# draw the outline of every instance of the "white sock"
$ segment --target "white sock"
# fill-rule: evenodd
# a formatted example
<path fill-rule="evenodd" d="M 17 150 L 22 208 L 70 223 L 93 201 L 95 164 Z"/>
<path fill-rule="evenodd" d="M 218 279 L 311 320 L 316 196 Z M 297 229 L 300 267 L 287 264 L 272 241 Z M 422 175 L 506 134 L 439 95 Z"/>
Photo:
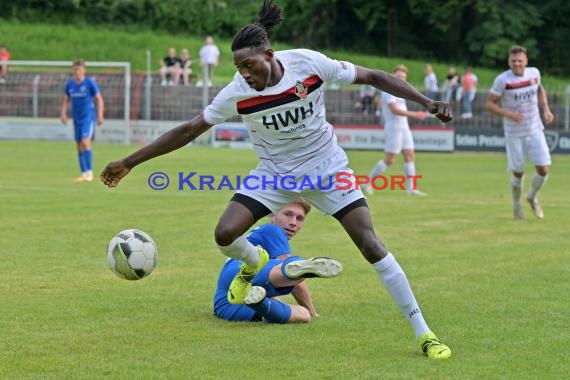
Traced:
<path fill-rule="evenodd" d="M 387 166 L 384 161 L 385 160 L 379 160 L 372 170 L 369 175 L 369 178 L 371 178 L 379 175 L 385 172 L 387 168 Z"/>
<path fill-rule="evenodd" d="M 404 172 L 406 176 L 407 180 L 407 186 L 406 188 L 408 192 L 412 191 L 413 190 L 417 190 L 417 179 L 415 179 L 416 188 L 415 189 L 413 188 L 414 180 L 414 179 L 408 177 L 412 176 L 416 176 L 416 171 L 415 164 L 413 161 L 411 162 L 404 163 Z"/>
<path fill-rule="evenodd" d="M 538 192 L 543 186 L 548 178 L 548 175 L 544 176 L 542 176 L 538 173 L 534 172 L 533 176 L 532 176 L 530 188 L 528 195 L 529 198 L 534 200 Z"/>
<path fill-rule="evenodd" d="M 231 258 L 243 261 L 249 266 L 255 266 L 259 261 L 259 252 L 257 248 L 247 240 L 245 236 L 242 235 L 228 246 L 217 246 L 223 254 Z"/>
<path fill-rule="evenodd" d="M 405 274 L 393 255 L 389 252 L 386 257 L 372 265 L 378 273 L 381 281 L 392 297 L 398 305 L 405 316 L 409 321 L 413 329 L 417 339 L 422 335 L 431 331 L 423 317 Z"/>
<path fill-rule="evenodd" d="M 522 190 L 523 192 L 523 182 L 524 176 L 520 178 L 517 177 L 513 175 L 510 182 L 512 196 L 513 202 L 513 208 L 518 209 L 521 207 L 520 201 Z"/>

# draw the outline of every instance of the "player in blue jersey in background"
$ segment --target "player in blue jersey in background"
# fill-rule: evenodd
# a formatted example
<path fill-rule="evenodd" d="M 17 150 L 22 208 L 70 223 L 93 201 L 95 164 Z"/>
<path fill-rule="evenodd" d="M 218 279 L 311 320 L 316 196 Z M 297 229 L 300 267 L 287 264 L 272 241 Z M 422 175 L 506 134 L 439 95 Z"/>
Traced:
<path fill-rule="evenodd" d="M 303 278 L 314 277 L 333 277 L 340 274 L 343 267 L 338 261 L 329 258 L 321 257 L 305 260 L 298 256 L 292 256 L 289 241 L 294 236 L 302 229 L 306 215 L 310 212 L 311 206 L 303 198 L 298 198 L 281 209 L 272 217 L 271 222 L 255 228 L 246 238 L 254 245 L 263 247 L 268 253 L 270 260 L 252 280 L 253 287 L 244 300 L 244 304 L 231 304 L 227 297 L 231 282 L 239 271 L 243 262 L 235 259 L 227 259 L 219 275 L 217 287 L 214 297 L 214 314 L 219 318 L 230 321 L 264 321 L 274 323 L 310 322 L 312 318 L 318 315 L 314 306 L 306 284 Z M 299 305 L 287 304 L 272 298 L 292 293 Z"/>
<path fill-rule="evenodd" d="M 61 120 L 63 124 L 67 124 L 68 118 L 68 111 L 70 104 L 73 121 L 81 175 L 74 179 L 75 182 L 89 182 L 93 180 L 93 156 L 91 148 L 91 141 L 93 136 L 95 124 L 101 125 L 104 119 L 103 116 L 104 104 L 101 92 L 94 79 L 86 76 L 85 63 L 83 60 L 77 60 L 73 62 L 73 70 L 74 78 L 68 81 L 65 88 L 65 95 L 62 106 L 61 113 Z"/>

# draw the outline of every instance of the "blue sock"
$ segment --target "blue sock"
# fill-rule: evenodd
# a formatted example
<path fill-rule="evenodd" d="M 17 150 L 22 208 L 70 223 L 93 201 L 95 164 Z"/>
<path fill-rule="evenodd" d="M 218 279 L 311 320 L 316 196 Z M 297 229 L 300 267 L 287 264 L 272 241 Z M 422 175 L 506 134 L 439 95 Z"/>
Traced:
<path fill-rule="evenodd" d="M 92 171 L 93 169 L 93 154 L 91 149 L 84 151 L 85 158 L 86 170 L 87 171 Z"/>
<path fill-rule="evenodd" d="M 87 170 L 87 166 L 85 158 L 85 152 L 83 151 L 79 151 L 78 153 L 78 157 L 80 168 L 82 174 L 86 172 Z"/>
<path fill-rule="evenodd" d="M 295 261 L 305 260 L 301 257 L 297 256 L 291 256 L 284 260 L 281 266 L 281 271 L 284 277 L 290 280 L 297 280 L 299 279 L 289 277 L 287 274 L 285 269 L 287 264 L 288 264 Z"/>
<path fill-rule="evenodd" d="M 279 301 L 268 298 L 264 298 L 260 303 L 248 305 L 251 308 L 258 314 L 262 316 L 266 322 L 273 323 L 278 323 L 282 324 L 287 323 L 291 315 L 291 308 L 290 306 Z"/>

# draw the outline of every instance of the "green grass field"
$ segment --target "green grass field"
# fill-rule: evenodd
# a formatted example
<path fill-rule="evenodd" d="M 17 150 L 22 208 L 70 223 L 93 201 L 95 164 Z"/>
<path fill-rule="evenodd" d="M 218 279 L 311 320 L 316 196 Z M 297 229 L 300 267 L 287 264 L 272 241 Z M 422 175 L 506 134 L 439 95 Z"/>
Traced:
<path fill-rule="evenodd" d="M 0 141 L 0 379 L 393 379 L 557 379 L 567 377 L 570 369 L 566 355 L 570 342 L 568 307 L 570 302 L 569 219 L 570 157 L 554 156 L 552 175 L 541 197 L 546 219 L 534 220 L 527 206 L 525 221 L 512 221 L 505 158 L 499 154 L 418 154 L 417 163 L 421 189 L 431 194 L 426 198 L 412 198 L 399 191 L 378 192 L 368 199 L 377 229 L 406 272 L 430 327 L 453 349 L 453 359 L 444 362 L 430 361 L 422 355 L 409 326 L 382 286 L 372 268 L 363 259 L 333 218 L 321 216 L 317 210 L 308 216 L 304 231 L 291 243 L 296 253 L 306 256 L 330 255 L 345 263 L 345 271 L 338 279 L 307 280 L 321 318 L 307 325 L 276 325 L 224 322 L 213 317 L 211 302 L 219 269 L 224 260 L 213 243 L 213 229 L 232 191 L 179 191 L 174 188 L 155 192 L 147 186 L 148 175 L 157 170 L 175 177 L 176 173 L 194 171 L 215 176 L 245 174 L 257 163 L 253 151 L 196 147 L 186 148 L 137 167 L 115 190 L 98 183 L 76 184 L 71 180 L 78 170 L 72 142 Z M 160 249 L 158 267 L 147 279 L 131 282 L 117 278 L 106 266 L 106 245 L 115 232 L 134 226 L 153 235 Z M 94 144 L 97 172 L 109 161 L 133 151 L 136 147 Z M 379 152 L 349 152 L 352 169 L 364 175 L 378 158 Z M 401 160 L 387 174 L 402 174 Z"/>

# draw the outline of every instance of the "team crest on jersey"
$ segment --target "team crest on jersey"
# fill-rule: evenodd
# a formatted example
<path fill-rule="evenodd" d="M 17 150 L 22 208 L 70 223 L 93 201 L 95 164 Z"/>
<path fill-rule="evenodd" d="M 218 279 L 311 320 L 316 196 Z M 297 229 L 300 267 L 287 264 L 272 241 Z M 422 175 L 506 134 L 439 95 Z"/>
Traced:
<path fill-rule="evenodd" d="M 308 86 L 305 86 L 301 81 L 297 81 L 295 87 L 295 95 L 302 99 L 306 98 L 306 97 L 308 93 Z"/>

